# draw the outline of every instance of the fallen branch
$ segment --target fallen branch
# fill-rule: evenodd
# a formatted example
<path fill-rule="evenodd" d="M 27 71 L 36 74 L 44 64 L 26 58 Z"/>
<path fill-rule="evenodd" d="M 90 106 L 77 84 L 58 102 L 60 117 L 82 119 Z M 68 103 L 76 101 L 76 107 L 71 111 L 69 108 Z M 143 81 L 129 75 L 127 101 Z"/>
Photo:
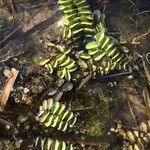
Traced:
<path fill-rule="evenodd" d="M 0 98 L 0 111 L 3 112 L 5 106 L 8 100 L 9 96 L 11 92 L 16 79 L 18 75 L 19 71 L 18 71 L 14 68 L 11 69 L 12 75 L 13 76 L 9 78 L 8 76 L 8 79 L 5 85 L 1 95 Z"/>

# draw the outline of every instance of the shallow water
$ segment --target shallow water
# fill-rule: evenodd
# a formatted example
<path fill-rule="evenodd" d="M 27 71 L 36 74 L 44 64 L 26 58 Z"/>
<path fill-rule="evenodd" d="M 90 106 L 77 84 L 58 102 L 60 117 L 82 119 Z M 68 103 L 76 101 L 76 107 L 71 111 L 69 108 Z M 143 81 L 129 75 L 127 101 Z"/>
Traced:
<path fill-rule="evenodd" d="M 4 77 L 3 72 L 4 69 L 14 67 L 20 71 L 18 78 L 16 82 L 12 93 L 6 107 L 5 112 L 0 114 L 0 117 L 16 125 L 20 132 L 20 138 L 35 135 L 42 135 L 45 129 L 38 125 L 34 118 L 43 99 L 48 97 L 48 89 L 55 86 L 56 77 L 49 75 L 45 70 L 45 69 L 33 63 L 32 58 L 37 56 L 45 56 L 47 57 L 52 55 L 52 50 L 47 49 L 43 44 L 43 41 L 54 41 L 57 43 L 60 39 L 59 34 L 59 30 L 57 23 L 61 16 L 61 12 L 58 10 L 57 1 L 53 1 L 49 6 L 35 16 L 29 23 L 25 24 L 12 36 L 1 45 L 0 54 L 0 90 L 2 90 L 6 81 L 6 77 Z M 70 109 L 78 115 L 78 122 L 70 132 L 80 137 L 100 137 L 104 138 L 108 136 L 109 129 L 114 125 L 116 120 L 121 120 L 127 128 L 137 125 L 129 110 L 128 100 L 131 100 L 132 107 L 135 114 L 138 119 L 145 120 L 145 113 L 143 109 L 142 89 L 146 83 L 142 79 L 141 74 L 137 71 L 133 72 L 133 75 L 129 77 L 128 75 L 123 76 L 109 77 L 112 74 L 116 74 L 121 73 L 114 71 L 105 78 L 100 77 L 91 80 L 83 86 L 77 94 L 76 89 L 82 81 L 80 81 L 74 84 L 74 88 L 69 92 L 64 91 L 61 101 L 71 107 Z M 122 0 L 98 1 L 97 0 L 88 2 L 93 10 L 98 9 L 102 10 L 106 14 L 106 18 L 108 29 L 108 31 L 119 31 L 125 40 L 128 40 L 142 33 L 146 32 L 149 28 L 149 13 L 147 11 L 150 5 L 148 0 L 142 0 L 130 2 L 131 1 Z M 9 18 L 10 13 L 7 10 L 6 6 L 3 8 L 5 20 L 1 39 L 5 37 L 26 20 L 36 11 L 40 8 L 44 1 L 38 1 L 33 0 L 25 2 L 16 0 L 16 9 L 19 11 L 15 13 L 15 19 L 10 21 Z M 148 39 L 146 36 L 142 41 L 140 46 L 135 47 L 135 50 L 141 54 L 146 53 L 149 45 Z M 102 147 L 100 146 L 90 146 L 75 144 L 76 149 L 102 150 L 109 146 L 109 144 Z M 2 140 L 18 135 L 10 132 L 10 130 L 3 127 L 4 131 L 0 133 Z M 118 146 L 106 148 L 112 150 L 116 150 L 118 147 L 121 148 L 121 142 L 113 136 Z M 0 149 L 4 149 L 8 146 L 12 148 L 10 143 L 0 144 L 5 148 L 0 148 Z M 135 63 L 137 63 L 144 75 L 141 61 Z M 17 136 L 17 144 L 19 145 L 19 139 Z M 130 55 L 135 58 L 134 52 Z M 20 123 L 19 117 L 24 121 Z M 140 14 L 137 16 L 137 8 Z M 51 133 L 56 133 L 52 129 Z M 48 135 L 47 130 L 44 134 Z M 24 92 L 25 90 L 30 92 Z M 134 105 L 135 102 L 138 105 Z"/>

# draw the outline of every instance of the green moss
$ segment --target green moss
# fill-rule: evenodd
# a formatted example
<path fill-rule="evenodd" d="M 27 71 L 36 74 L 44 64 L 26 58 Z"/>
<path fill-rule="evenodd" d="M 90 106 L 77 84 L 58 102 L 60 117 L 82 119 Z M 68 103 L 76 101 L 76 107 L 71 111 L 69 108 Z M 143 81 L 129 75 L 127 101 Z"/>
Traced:
<path fill-rule="evenodd" d="M 103 133 L 102 122 L 96 118 L 92 118 L 94 119 L 91 119 L 87 122 L 85 123 L 87 123 L 85 129 L 85 133 L 91 136 L 97 137 L 103 135 Z"/>

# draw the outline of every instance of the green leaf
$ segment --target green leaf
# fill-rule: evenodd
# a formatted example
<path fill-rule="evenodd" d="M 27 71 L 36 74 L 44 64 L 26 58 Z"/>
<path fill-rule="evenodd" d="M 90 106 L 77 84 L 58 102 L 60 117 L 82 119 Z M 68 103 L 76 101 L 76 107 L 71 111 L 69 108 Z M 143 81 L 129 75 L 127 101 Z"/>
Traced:
<path fill-rule="evenodd" d="M 103 75 L 104 75 L 104 72 L 103 67 L 100 66 L 99 69 L 100 74 Z"/>
<path fill-rule="evenodd" d="M 83 31 L 83 28 L 80 28 L 80 29 L 73 31 L 72 30 L 73 35 L 75 35 L 81 33 Z M 79 35 L 81 36 L 82 34 Z"/>
<path fill-rule="evenodd" d="M 67 146 L 67 150 L 73 150 L 73 146 L 74 145 L 70 144 Z"/>
<path fill-rule="evenodd" d="M 87 5 L 85 5 L 78 8 L 79 11 L 83 11 L 84 9 L 84 11 L 89 10 L 89 6 Z"/>
<path fill-rule="evenodd" d="M 76 23 L 80 23 L 81 21 L 81 16 L 76 15 L 76 17 L 74 19 L 73 17 L 71 21 L 70 19 L 70 25 L 72 25 Z"/>
<path fill-rule="evenodd" d="M 86 59 L 90 59 L 92 57 L 87 53 L 81 53 L 80 56 L 81 58 Z"/>
<path fill-rule="evenodd" d="M 117 50 L 117 48 L 113 46 L 112 48 L 111 46 L 110 50 L 109 48 L 107 52 L 108 57 L 115 55 L 114 54 Z"/>
<path fill-rule="evenodd" d="M 74 14 L 65 15 L 68 20 L 71 21 L 78 16 L 77 15 L 76 13 L 72 13 Z"/>
<path fill-rule="evenodd" d="M 70 5 L 72 1 L 73 0 L 60 0 L 57 2 L 61 5 Z"/>
<path fill-rule="evenodd" d="M 94 42 L 91 42 L 86 45 L 86 49 L 93 49 L 98 48 L 99 45 L 98 44 L 96 41 L 92 41 Z"/>
<path fill-rule="evenodd" d="M 61 150 L 66 150 L 66 143 L 63 141 L 62 140 Z"/>
<path fill-rule="evenodd" d="M 105 15 L 100 12 L 99 10 L 95 10 L 93 13 L 94 17 L 94 21 L 96 21 L 96 23 L 102 22 L 101 23 L 105 24 Z"/>
<path fill-rule="evenodd" d="M 59 148 L 60 142 L 56 139 L 54 143 L 54 147 L 53 150 L 58 150 Z"/>
<path fill-rule="evenodd" d="M 96 65 L 93 64 L 92 66 L 92 70 L 95 71 L 96 71 Z"/>
<path fill-rule="evenodd" d="M 68 69 L 71 69 L 73 66 L 74 68 L 75 62 L 76 61 L 70 60 L 68 64 L 65 66 L 64 67 Z"/>
<path fill-rule="evenodd" d="M 48 106 L 47 107 L 49 111 L 53 105 L 53 99 L 51 98 L 50 97 L 47 101 L 47 104 Z"/>
<path fill-rule="evenodd" d="M 82 10 L 84 11 L 80 11 L 79 14 L 82 15 L 86 15 L 92 13 L 88 10 Z"/>
<path fill-rule="evenodd" d="M 107 36 L 106 35 L 102 42 L 101 49 L 103 49 L 108 43 L 109 45 L 110 38 Z"/>
<path fill-rule="evenodd" d="M 76 64 L 74 64 L 74 66 L 68 68 L 69 72 L 73 72 L 78 68 Z"/>
<path fill-rule="evenodd" d="M 71 126 L 75 124 L 77 120 L 77 117 L 75 116 L 69 121 L 70 125 Z"/>
<path fill-rule="evenodd" d="M 117 64 L 116 62 L 113 62 L 110 68 L 110 70 L 114 70 Z"/>
<path fill-rule="evenodd" d="M 106 32 L 106 28 L 102 22 L 99 22 L 96 27 L 96 31 L 99 32 Z"/>
<path fill-rule="evenodd" d="M 69 15 L 72 14 L 76 13 L 77 12 L 77 8 L 73 8 L 75 9 L 64 10 L 64 13 L 68 15 L 69 13 Z"/>
<path fill-rule="evenodd" d="M 63 52 L 64 52 L 64 47 L 60 46 L 61 45 L 57 45 L 55 46 L 58 51 Z"/>
<path fill-rule="evenodd" d="M 45 112 L 39 117 L 38 118 L 39 123 L 40 122 L 44 122 L 47 118 L 50 113 L 51 112 Z"/>
<path fill-rule="evenodd" d="M 105 51 L 108 52 L 110 48 L 111 49 L 114 45 L 113 43 L 109 43 L 106 48 Z"/>
<path fill-rule="evenodd" d="M 64 57 L 59 61 L 59 65 L 63 63 L 67 60 L 68 56 L 64 54 L 63 55 Z"/>
<path fill-rule="evenodd" d="M 100 45 L 101 42 L 105 36 L 104 32 L 99 32 L 96 36 L 96 40 Z"/>
<path fill-rule="evenodd" d="M 51 47 L 55 47 L 55 43 L 54 45 L 53 43 L 49 41 L 48 43 L 47 41 L 47 45 Z"/>
<path fill-rule="evenodd" d="M 71 120 L 74 116 L 73 112 L 69 112 L 66 117 L 67 117 L 65 121 L 67 122 Z"/>
<path fill-rule="evenodd" d="M 66 106 L 63 104 L 61 104 L 59 110 L 55 113 L 58 115 L 59 115 L 65 110 Z"/>
<path fill-rule="evenodd" d="M 65 75 L 66 80 L 70 81 L 71 79 L 71 75 L 69 71 L 68 69 Z"/>
<path fill-rule="evenodd" d="M 67 56 L 65 54 L 61 54 L 57 56 L 56 59 L 59 63 L 60 62 Z"/>
<path fill-rule="evenodd" d="M 82 20 L 81 25 L 87 26 L 85 25 L 89 26 L 92 26 L 93 23 L 88 21 L 83 21 Z"/>
<path fill-rule="evenodd" d="M 116 50 L 113 56 L 111 57 L 113 61 L 114 60 L 115 61 L 119 56 L 120 58 L 120 53 Z"/>
<path fill-rule="evenodd" d="M 62 19 L 63 24 L 67 26 L 68 26 L 70 22 L 69 21 L 66 16 L 63 16 Z"/>
<path fill-rule="evenodd" d="M 63 122 L 69 112 L 69 110 L 67 110 L 64 112 L 63 113 L 60 117 Z"/>
<path fill-rule="evenodd" d="M 50 64 L 46 64 L 45 67 L 50 74 L 54 73 L 53 72 L 53 69 L 51 64 L 49 63 Z"/>
<path fill-rule="evenodd" d="M 71 38 L 71 33 L 72 35 L 71 31 L 72 30 L 67 27 L 66 26 L 63 30 L 63 38 Z"/>
<path fill-rule="evenodd" d="M 77 29 L 79 27 L 80 23 L 81 22 L 76 22 L 73 24 L 68 28 L 72 29 L 76 27 Z"/>
<path fill-rule="evenodd" d="M 98 52 L 98 48 L 96 49 L 89 49 L 88 51 L 89 55 L 93 55 Z"/>
<path fill-rule="evenodd" d="M 57 129 L 63 131 L 63 132 L 67 130 L 68 126 L 68 123 L 66 122 L 61 121 Z"/>
<path fill-rule="evenodd" d="M 88 67 L 87 63 L 86 62 L 82 60 L 78 60 L 78 63 L 82 68 L 87 69 Z"/>
<path fill-rule="evenodd" d="M 78 7 L 82 7 L 87 5 L 85 0 L 75 0 L 75 5 Z"/>
<path fill-rule="evenodd" d="M 67 109 L 65 105 L 60 103 L 59 102 L 52 99 L 47 99 L 49 100 L 44 100 L 41 106 L 40 105 L 39 114 L 41 114 L 36 117 L 39 122 L 43 123 L 44 126 L 49 127 L 57 128 L 59 130 L 63 131 L 63 132 L 67 130 L 69 126 L 71 126 L 76 122 L 77 118 L 69 109 Z M 49 141 L 50 142 L 48 145 L 48 140 L 45 138 L 44 138 L 41 146 L 42 148 L 46 146 L 50 147 L 50 148 L 54 147 L 55 144 L 53 142 L 53 144 Z M 61 145 L 59 148 L 63 146 L 64 148 L 66 147 L 65 144 L 60 143 Z M 51 102 L 51 106 L 49 110 L 49 102 Z M 56 147 L 58 148 L 57 145 Z M 67 72 L 69 72 L 68 70 Z M 68 77 L 67 79 L 69 79 Z M 41 108 L 42 106 L 42 109 Z M 42 111 L 42 114 L 41 112 Z"/>
<path fill-rule="evenodd" d="M 50 150 L 52 142 L 52 140 L 48 138 L 47 139 L 47 148 L 46 146 L 47 150 Z"/>
<path fill-rule="evenodd" d="M 60 78 L 64 78 L 67 72 L 66 69 L 67 68 L 63 68 L 63 70 L 58 71 L 58 75 Z"/>
<path fill-rule="evenodd" d="M 93 22 L 93 18 L 92 15 L 85 15 L 81 16 L 82 18 L 83 21 L 85 19 Z"/>
<path fill-rule="evenodd" d="M 93 57 L 95 61 L 100 61 L 98 60 L 102 59 L 102 56 L 103 58 L 106 54 L 106 53 L 102 51 L 98 51 L 96 54 L 95 53 Z"/>
<path fill-rule="evenodd" d="M 52 109 L 51 107 L 51 112 L 54 114 L 57 112 L 60 106 L 60 103 L 58 102 L 54 102 L 53 105 Z"/>
<path fill-rule="evenodd" d="M 116 58 L 115 61 L 116 62 L 118 63 L 119 62 L 125 58 L 126 56 L 125 55 L 120 53 L 119 57 Z"/>
<path fill-rule="evenodd" d="M 58 61 L 57 60 L 53 60 L 51 63 L 51 64 L 53 68 L 57 68 L 58 65 Z"/>
<path fill-rule="evenodd" d="M 58 116 L 56 114 L 56 116 L 53 120 L 53 124 L 52 122 L 51 127 L 53 127 L 53 128 L 57 126 L 55 125 L 57 125 L 59 120 L 60 120 Z"/>
<path fill-rule="evenodd" d="M 85 27 L 84 30 L 86 32 L 93 33 L 94 35 L 94 31 L 95 32 L 93 28 L 89 28 Z"/>
<path fill-rule="evenodd" d="M 64 54 L 66 54 L 66 55 L 70 53 L 71 51 L 71 49 L 67 49 L 69 50 L 66 50 Z"/>
<path fill-rule="evenodd" d="M 68 58 L 63 62 L 60 64 L 60 67 L 62 67 L 66 65 L 70 62 L 70 57 L 66 57 Z"/>
<path fill-rule="evenodd" d="M 53 120 L 54 116 L 53 114 L 49 114 L 49 116 L 47 116 L 47 118 L 45 122 L 44 123 L 45 126 L 48 127 L 51 125 Z"/>
<path fill-rule="evenodd" d="M 47 59 L 43 58 L 39 60 L 38 64 L 41 66 L 42 66 L 49 62 L 50 59 Z"/>

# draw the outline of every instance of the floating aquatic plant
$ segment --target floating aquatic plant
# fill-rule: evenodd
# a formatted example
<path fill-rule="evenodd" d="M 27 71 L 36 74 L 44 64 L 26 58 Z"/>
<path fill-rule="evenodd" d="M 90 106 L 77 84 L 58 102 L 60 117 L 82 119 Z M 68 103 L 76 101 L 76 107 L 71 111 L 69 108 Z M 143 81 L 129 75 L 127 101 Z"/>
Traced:
<path fill-rule="evenodd" d="M 44 126 L 49 127 L 57 128 L 59 130 L 64 132 L 70 127 L 74 125 L 77 119 L 75 115 L 68 109 L 67 109 L 65 105 L 53 100 L 53 99 L 49 98 L 51 99 L 46 100 L 45 99 L 39 109 L 39 112 L 36 118 L 37 120 L 38 121 L 44 125 Z"/>

